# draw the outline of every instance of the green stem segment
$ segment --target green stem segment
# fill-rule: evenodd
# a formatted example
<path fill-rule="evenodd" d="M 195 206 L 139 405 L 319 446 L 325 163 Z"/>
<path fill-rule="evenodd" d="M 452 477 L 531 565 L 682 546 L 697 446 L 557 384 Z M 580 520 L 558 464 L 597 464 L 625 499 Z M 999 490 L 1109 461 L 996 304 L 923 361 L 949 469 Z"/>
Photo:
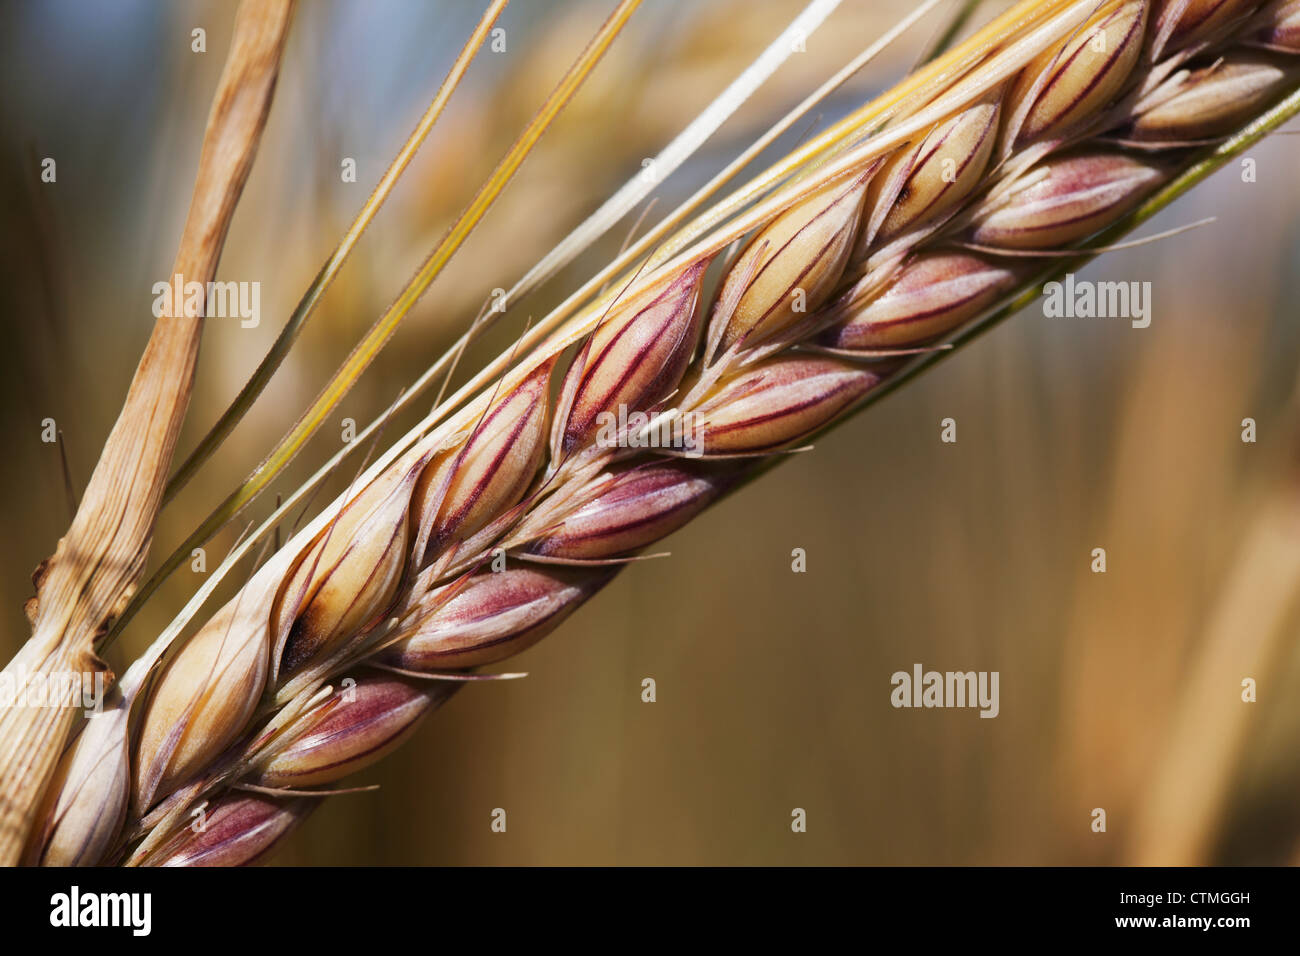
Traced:
<path fill-rule="evenodd" d="M 1136 208 L 1100 234 L 1086 241 L 1087 246 L 1106 247 L 1154 216 L 1228 162 L 1276 130 L 1300 112 L 1299 88 L 1241 130 L 1210 150 Z M 928 352 L 906 366 L 868 394 L 854 410 L 830 423 L 810 438 L 809 442 L 828 433 L 853 415 L 876 403 L 954 354 L 960 347 L 974 340 L 1032 303 L 1039 297 L 1044 283 L 1057 280 L 1089 263 L 1102 253 L 1083 251 L 1055 263 L 1010 293 L 1004 304 L 948 340 L 949 348 Z M 733 493 L 783 460 L 786 456 L 777 455 L 761 462 L 727 492 Z"/>

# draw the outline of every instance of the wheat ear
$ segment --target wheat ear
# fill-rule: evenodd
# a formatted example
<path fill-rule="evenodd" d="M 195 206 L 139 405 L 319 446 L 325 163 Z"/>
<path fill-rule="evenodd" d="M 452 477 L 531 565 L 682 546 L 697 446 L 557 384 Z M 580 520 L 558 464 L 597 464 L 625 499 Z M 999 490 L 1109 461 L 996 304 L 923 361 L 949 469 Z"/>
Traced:
<path fill-rule="evenodd" d="M 160 670 L 136 722 L 125 717 L 68 753 L 63 786 L 47 815 L 60 822 L 33 857 L 85 863 L 116 855 L 144 864 L 241 864 L 262 858 L 329 786 L 397 744 L 478 667 L 499 662 L 539 640 L 645 548 L 680 527 L 733 487 L 899 379 L 913 359 L 979 320 L 1050 266 L 1072 261 L 1152 195 L 1176 187 L 1204 148 L 1267 113 L 1272 125 L 1294 110 L 1299 69 L 1295 0 L 1285 3 L 1114 0 L 1083 4 L 1024 4 L 1021 22 L 936 89 L 914 94 L 880 129 L 849 143 L 745 214 L 692 236 L 622 282 L 596 306 L 562 325 L 448 421 L 403 443 L 281 551 Z M 647 436 L 689 421 L 691 446 L 646 449 Z M 547 388 L 569 347 L 576 347 L 552 409 Z M 86 793 L 127 819 L 106 826 Z M 739 230 L 751 236 L 737 255 L 718 256 Z M 197 832 L 185 825 L 200 804 L 211 823 Z M 716 294 L 704 292 L 710 266 L 722 271 Z"/>

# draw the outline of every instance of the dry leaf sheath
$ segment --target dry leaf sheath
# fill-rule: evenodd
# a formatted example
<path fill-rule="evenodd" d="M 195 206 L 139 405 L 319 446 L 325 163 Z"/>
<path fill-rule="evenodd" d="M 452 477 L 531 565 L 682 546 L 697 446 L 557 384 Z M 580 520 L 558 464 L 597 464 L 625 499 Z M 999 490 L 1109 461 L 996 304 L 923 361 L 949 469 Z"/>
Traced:
<path fill-rule="evenodd" d="M 1192 163 L 1206 143 L 1242 127 L 1296 88 L 1300 73 L 1293 4 L 1110 1 L 1021 5 L 1027 17 L 940 88 L 911 99 L 879 130 L 809 168 L 743 223 L 749 240 L 730 261 L 717 255 L 736 227 L 718 227 L 623 282 L 596 310 L 577 316 L 517 362 L 517 366 L 439 427 L 416 434 L 270 559 L 243 589 L 171 658 L 144 702 L 128 772 L 99 772 L 92 783 L 99 806 L 131 805 L 112 847 L 98 818 L 91 836 L 63 844 L 98 848 L 79 861 L 116 858 L 142 864 L 245 863 L 259 860 L 314 805 L 303 789 L 331 785 L 394 746 L 443 700 L 465 668 L 494 664 L 539 640 L 645 548 L 682 526 L 779 452 L 799 446 L 907 368 L 908 357 L 977 319 L 1053 261 L 1070 261 L 1084 240 L 1107 229 Z M 547 387 L 571 345 L 578 346 L 552 404 Z M 210 824 L 197 834 L 185 826 L 200 803 Z M 91 764 L 77 746 L 65 758 L 75 767 Z M 126 769 L 125 749 L 103 753 Z M 710 269 L 721 272 L 714 294 L 707 293 Z"/>
<path fill-rule="evenodd" d="M 18 683 L 35 674 L 82 674 L 102 668 L 94 644 L 116 618 L 138 584 L 148 553 L 155 519 L 190 396 L 203 321 L 201 308 L 193 315 L 178 302 L 155 325 L 117 421 L 106 442 L 70 528 L 33 578 L 37 593 L 27 607 L 34 634 L 5 670 Z M 246 0 L 240 6 L 231 45 L 208 120 L 191 204 L 171 273 L 206 287 L 214 275 L 231 217 L 250 170 L 271 103 L 293 7 L 292 0 Z M 76 712 L 74 707 L 17 707 L 0 712 L 0 864 L 16 863 L 32 822 L 30 818 L 49 780 Z"/>

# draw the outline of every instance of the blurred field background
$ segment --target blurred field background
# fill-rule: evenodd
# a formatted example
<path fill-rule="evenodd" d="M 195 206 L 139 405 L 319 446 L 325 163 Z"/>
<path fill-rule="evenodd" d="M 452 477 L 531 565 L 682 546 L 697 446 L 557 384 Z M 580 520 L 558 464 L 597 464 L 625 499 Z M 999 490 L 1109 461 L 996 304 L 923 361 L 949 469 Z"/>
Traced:
<path fill-rule="evenodd" d="M 669 542 L 673 557 L 632 567 L 555 634 L 505 668 L 529 671 L 527 680 L 465 688 L 400 751 L 358 779 L 382 790 L 327 800 L 276 858 L 294 864 L 987 864 L 1300 862 L 1300 601 L 1300 410 L 1294 397 L 1300 329 L 1300 198 L 1295 137 L 1278 136 L 1252 149 L 1256 182 L 1231 165 L 1145 228 L 1148 233 L 1214 215 L 1215 225 L 1094 262 L 1085 278 L 1153 283 L 1153 324 L 1141 331 L 1120 320 L 1048 319 L 1034 306 L 706 515 Z M 6 341 L 0 355 L 4 435 L 0 650 L 7 659 L 29 633 L 22 612 L 32 571 L 70 519 L 56 446 L 40 442 L 41 420 L 56 419 L 78 489 L 87 479 L 153 323 L 151 284 L 167 278 L 234 9 L 226 2 L 4 3 L 0 15 L 4 211 L 0 234 Z M 261 326 L 209 320 L 181 453 L 189 450 L 243 383 L 422 110 L 479 13 L 477 3 L 300 3 L 269 125 L 226 247 L 217 279 L 261 282 Z M 495 287 L 506 287 L 686 124 L 800 9 L 795 0 L 649 0 L 472 239 L 281 484 L 287 491 L 338 447 L 344 417 L 364 425 L 452 341 Z M 153 551 L 157 562 L 259 461 L 413 271 L 613 4 L 529 1 L 506 10 L 507 52 L 480 54 L 460 92 L 266 394 L 218 456 L 162 515 Z M 658 216 L 911 8 L 906 0 L 850 0 L 663 190 Z M 999 670 L 1002 712 L 892 709 L 890 675 L 920 662 L 929 670 Z M 618 250 L 630 221 L 527 302 L 467 357 L 479 365 Z M 938 27 L 931 17 L 824 106 L 820 126 L 904 75 Z M 109 653 L 119 673 L 197 588 L 199 576 L 183 568 Z M 230 528 L 207 549 L 214 568 L 238 531 Z M 958 443 L 940 443 L 939 420 L 957 418 Z M 38 163 L 55 157 L 58 183 L 40 184 Z M 1089 572 L 1093 547 L 1107 549 L 1108 573 Z M 791 549 L 807 549 L 808 573 L 791 573 Z M 1258 681 L 1258 703 L 1240 702 L 1244 677 Z M 340 182 L 342 158 L 357 160 L 357 183 Z M 642 678 L 656 679 L 658 702 L 640 702 Z M 1244 417 L 1258 421 L 1258 443 L 1240 441 Z M 790 832 L 794 807 L 807 810 L 807 833 Z M 488 828 L 496 807 L 508 811 L 507 834 Z M 207 53 L 190 52 L 193 28 L 206 29 Z M 1107 810 L 1107 832 L 1091 832 L 1096 807 Z"/>

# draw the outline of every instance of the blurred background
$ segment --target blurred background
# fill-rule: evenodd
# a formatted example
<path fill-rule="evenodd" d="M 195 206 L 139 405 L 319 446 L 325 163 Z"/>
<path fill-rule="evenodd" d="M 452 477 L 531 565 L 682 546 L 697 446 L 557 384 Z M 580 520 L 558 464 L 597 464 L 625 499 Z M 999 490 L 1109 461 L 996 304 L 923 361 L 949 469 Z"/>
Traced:
<path fill-rule="evenodd" d="M 426 722 L 412 742 L 358 779 L 382 790 L 326 800 L 275 858 L 293 864 L 835 864 L 1300 863 L 1300 641 L 1300 412 L 1295 397 L 1300 281 L 1300 188 L 1291 136 L 1253 147 L 1254 182 L 1230 165 L 1146 227 L 1148 233 L 1215 215 L 1215 225 L 1100 259 L 1086 278 L 1153 283 L 1153 322 L 1144 330 L 1119 320 L 1046 319 L 1035 305 L 708 513 L 668 543 L 673 557 L 634 566 L 547 640 L 509 664 L 528 679 L 469 687 Z M 42 420 L 56 419 L 76 490 L 84 487 L 152 326 L 152 283 L 166 279 L 189 201 L 205 117 L 228 44 L 232 3 L 60 0 L 0 7 L 3 197 L 0 244 L 6 342 L 0 356 L 4 435 L 0 650 L 7 660 L 29 633 L 22 611 L 33 567 L 52 551 L 70 516 L 58 446 L 41 442 Z M 187 453 L 242 385 L 427 103 L 481 11 L 471 2 L 300 3 L 266 134 L 216 278 L 261 282 L 261 325 L 210 320 L 180 454 Z M 649 0 L 403 329 L 277 486 L 288 492 L 339 447 L 345 417 L 364 425 L 451 343 L 494 289 L 508 286 L 683 127 L 799 12 L 795 0 Z M 528 1 L 505 11 L 506 52 L 484 53 L 259 404 L 195 481 L 160 516 L 155 564 L 262 458 L 426 255 L 614 4 Z M 658 217 L 910 9 L 906 0 L 850 0 L 660 193 Z M 890 675 L 919 663 L 927 669 L 999 671 L 1000 715 L 890 707 Z M 479 366 L 618 251 L 630 218 L 471 349 L 464 367 Z M 943 23 L 943 12 L 916 27 L 821 109 L 817 130 L 904 75 Z M 120 674 L 202 581 L 184 567 L 145 609 L 108 655 Z M 228 551 L 243 521 L 209 544 L 209 569 Z M 941 443 L 939 421 L 957 419 L 958 442 Z M 766 159 L 787 151 L 810 127 L 801 123 Z M 806 549 L 807 573 L 791 572 L 791 549 Z M 493 809 L 507 809 L 507 833 L 490 831 Z M 807 833 L 791 832 L 792 809 L 807 811 Z M 1090 572 L 1096 547 L 1107 549 L 1107 573 Z M 44 158 L 56 159 L 57 182 L 40 182 Z M 641 702 L 643 678 L 657 681 L 657 702 Z M 1258 441 L 1242 442 L 1243 418 L 1256 420 Z M 1241 701 L 1243 679 L 1256 681 L 1258 702 Z M 340 181 L 346 158 L 356 160 L 357 183 Z M 192 52 L 192 30 L 205 30 L 206 53 Z M 1006 7 L 989 1 L 977 21 Z"/>

